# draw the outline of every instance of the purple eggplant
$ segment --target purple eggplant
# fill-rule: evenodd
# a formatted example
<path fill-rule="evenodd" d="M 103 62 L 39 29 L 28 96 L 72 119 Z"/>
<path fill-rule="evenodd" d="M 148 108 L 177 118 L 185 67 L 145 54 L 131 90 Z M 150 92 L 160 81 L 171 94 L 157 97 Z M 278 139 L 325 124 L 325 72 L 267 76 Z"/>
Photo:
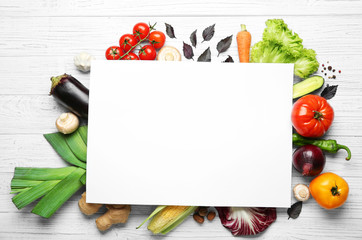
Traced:
<path fill-rule="evenodd" d="M 50 94 L 60 103 L 74 113 L 80 117 L 88 118 L 89 93 L 89 90 L 81 83 L 77 79 L 72 76 L 67 74 L 65 74 L 55 77 L 51 77 L 52 84 Z"/>

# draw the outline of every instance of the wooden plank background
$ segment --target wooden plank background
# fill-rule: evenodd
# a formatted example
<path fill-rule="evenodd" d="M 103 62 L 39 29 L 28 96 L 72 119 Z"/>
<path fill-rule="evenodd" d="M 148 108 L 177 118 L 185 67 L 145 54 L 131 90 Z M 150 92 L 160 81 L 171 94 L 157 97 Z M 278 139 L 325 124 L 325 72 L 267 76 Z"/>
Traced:
<path fill-rule="evenodd" d="M 240 23 L 245 23 L 252 34 L 253 44 L 260 40 L 267 18 L 283 18 L 288 24 L 304 41 L 305 47 L 315 49 L 320 63 L 329 64 L 343 73 L 337 74 L 337 79 L 326 79 L 326 83 L 339 85 L 337 95 L 330 102 L 335 111 L 335 122 L 325 138 L 334 138 L 350 147 L 354 156 L 350 162 L 344 160 L 345 152 L 339 152 L 335 155 L 327 154 L 327 163 L 324 171 L 332 171 L 344 177 L 350 185 L 350 195 L 346 204 L 339 209 L 328 211 L 320 208 L 312 198 L 304 206 L 301 216 L 296 220 L 288 220 L 286 209 L 278 209 L 278 220 L 258 239 L 359 239 L 362 234 L 362 94 L 361 65 L 362 47 L 362 1 L 347 0 L 327 1 L 308 0 L 244 1 L 233 0 L 227 1 L 205 0 L 147 1 L 136 0 L 131 2 L 103 0 L 54 0 L 12 1 L 6 0 L 0 2 L 0 206 L 0 239 L 90 239 L 94 238 L 121 239 L 163 239 L 163 236 L 154 236 L 144 228 L 136 230 L 136 226 L 153 210 L 154 206 L 134 206 L 128 223 L 114 227 L 103 234 L 96 229 L 94 221 L 104 209 L 95 216 L 87 217 L 80 213 L 77 204 L 81 191 L 70 199 L 51 219 L 47 220 L 30 213 L 31 207 L 18 211 L 11 201 L 10 184 L 14 168 L 18 166 L 39 167 L 59 167 L 66 166 L 41 135 L 55 130 L 54 121 L 65 109 L 57 104 L 48 94 L 50 86 L 49 77 L 67 72 L 75 76 L 88 87 L 89 75 L 77 71 L 73 64 L 73 57 L 83 50 L 103 60 L 106 47 L 117 44 L 121 34 L 130 32 L 136 21 L 157 22 L 157 28 L 163 31 L 165 22 L 174 26 L 177 39 L 167 39 L 167 44 L 182 50 L 182 41 L 189 42 L 189 35 L 197 28 L 199 40 L 203 28 L 216 23 L 216 32 L 212 41 L 198 44 L 194 56 L 200 55 L 209 45 L 212 52 L 212 61 L 223 61 L 229 55 L 237 60 L 237 51 L 235 38 L 228 51 L 217 57 L 216 44 L 221 39 L 238 32 Z M 190 218 L 165 237 L 171 239 L 233 239 L 229 231 L 224 229 L 217 218 L 200 226 Z M 311 178 L 303 178 L 293 169 L 293 184 L 310 182 Z M 260 149 L 270 140 L 261 139 Z"/>

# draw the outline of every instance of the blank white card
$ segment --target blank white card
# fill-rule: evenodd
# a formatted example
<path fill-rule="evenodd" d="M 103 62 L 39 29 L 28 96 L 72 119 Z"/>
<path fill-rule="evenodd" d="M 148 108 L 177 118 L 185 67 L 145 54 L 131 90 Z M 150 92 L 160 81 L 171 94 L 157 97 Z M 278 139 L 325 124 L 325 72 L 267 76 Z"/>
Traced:
<path fill-rule="evenodd" d="M 267 207 L 290 207 L 291 199 L 291 178 L 292 132 L 290 117 L 292 102 L 293 64 L 212 63 L 190 62 L 124 61 L 93 61 L 91 70 L 87 172 L 87 202 L 96 203 L 122 204 L 165 205 L 221 206 Z"/>

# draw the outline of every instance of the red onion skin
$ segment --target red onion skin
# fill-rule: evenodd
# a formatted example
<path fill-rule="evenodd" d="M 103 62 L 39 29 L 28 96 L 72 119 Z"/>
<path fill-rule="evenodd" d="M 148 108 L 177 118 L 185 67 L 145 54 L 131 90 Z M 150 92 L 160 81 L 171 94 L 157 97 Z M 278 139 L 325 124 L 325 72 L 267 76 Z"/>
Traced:
<path fill-rule="evenodd" d="M 299 147 L 293 154 L 293 165 L 296 170 L 302 173 L 303 176 L 314 176 L 318 175 L 323 171 L 325 164 L 326 161 L 325 156 L 323 152 L 319 147 L 312 145 L 306 145 Z"/>

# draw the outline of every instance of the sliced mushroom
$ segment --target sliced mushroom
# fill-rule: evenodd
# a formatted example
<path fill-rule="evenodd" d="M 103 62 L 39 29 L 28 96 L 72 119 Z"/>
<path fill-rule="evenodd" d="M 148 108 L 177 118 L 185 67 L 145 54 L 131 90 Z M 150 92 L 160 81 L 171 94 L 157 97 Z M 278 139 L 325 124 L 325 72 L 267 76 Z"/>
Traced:
<path fill-rule="evenodd" d="M 181 55 L 179 51 L 174 47 L 169 46 L 165 46 L 160 49 L 158 54 L 157 56 L 157 60 L 162 61 L 181 61 Z"/>

